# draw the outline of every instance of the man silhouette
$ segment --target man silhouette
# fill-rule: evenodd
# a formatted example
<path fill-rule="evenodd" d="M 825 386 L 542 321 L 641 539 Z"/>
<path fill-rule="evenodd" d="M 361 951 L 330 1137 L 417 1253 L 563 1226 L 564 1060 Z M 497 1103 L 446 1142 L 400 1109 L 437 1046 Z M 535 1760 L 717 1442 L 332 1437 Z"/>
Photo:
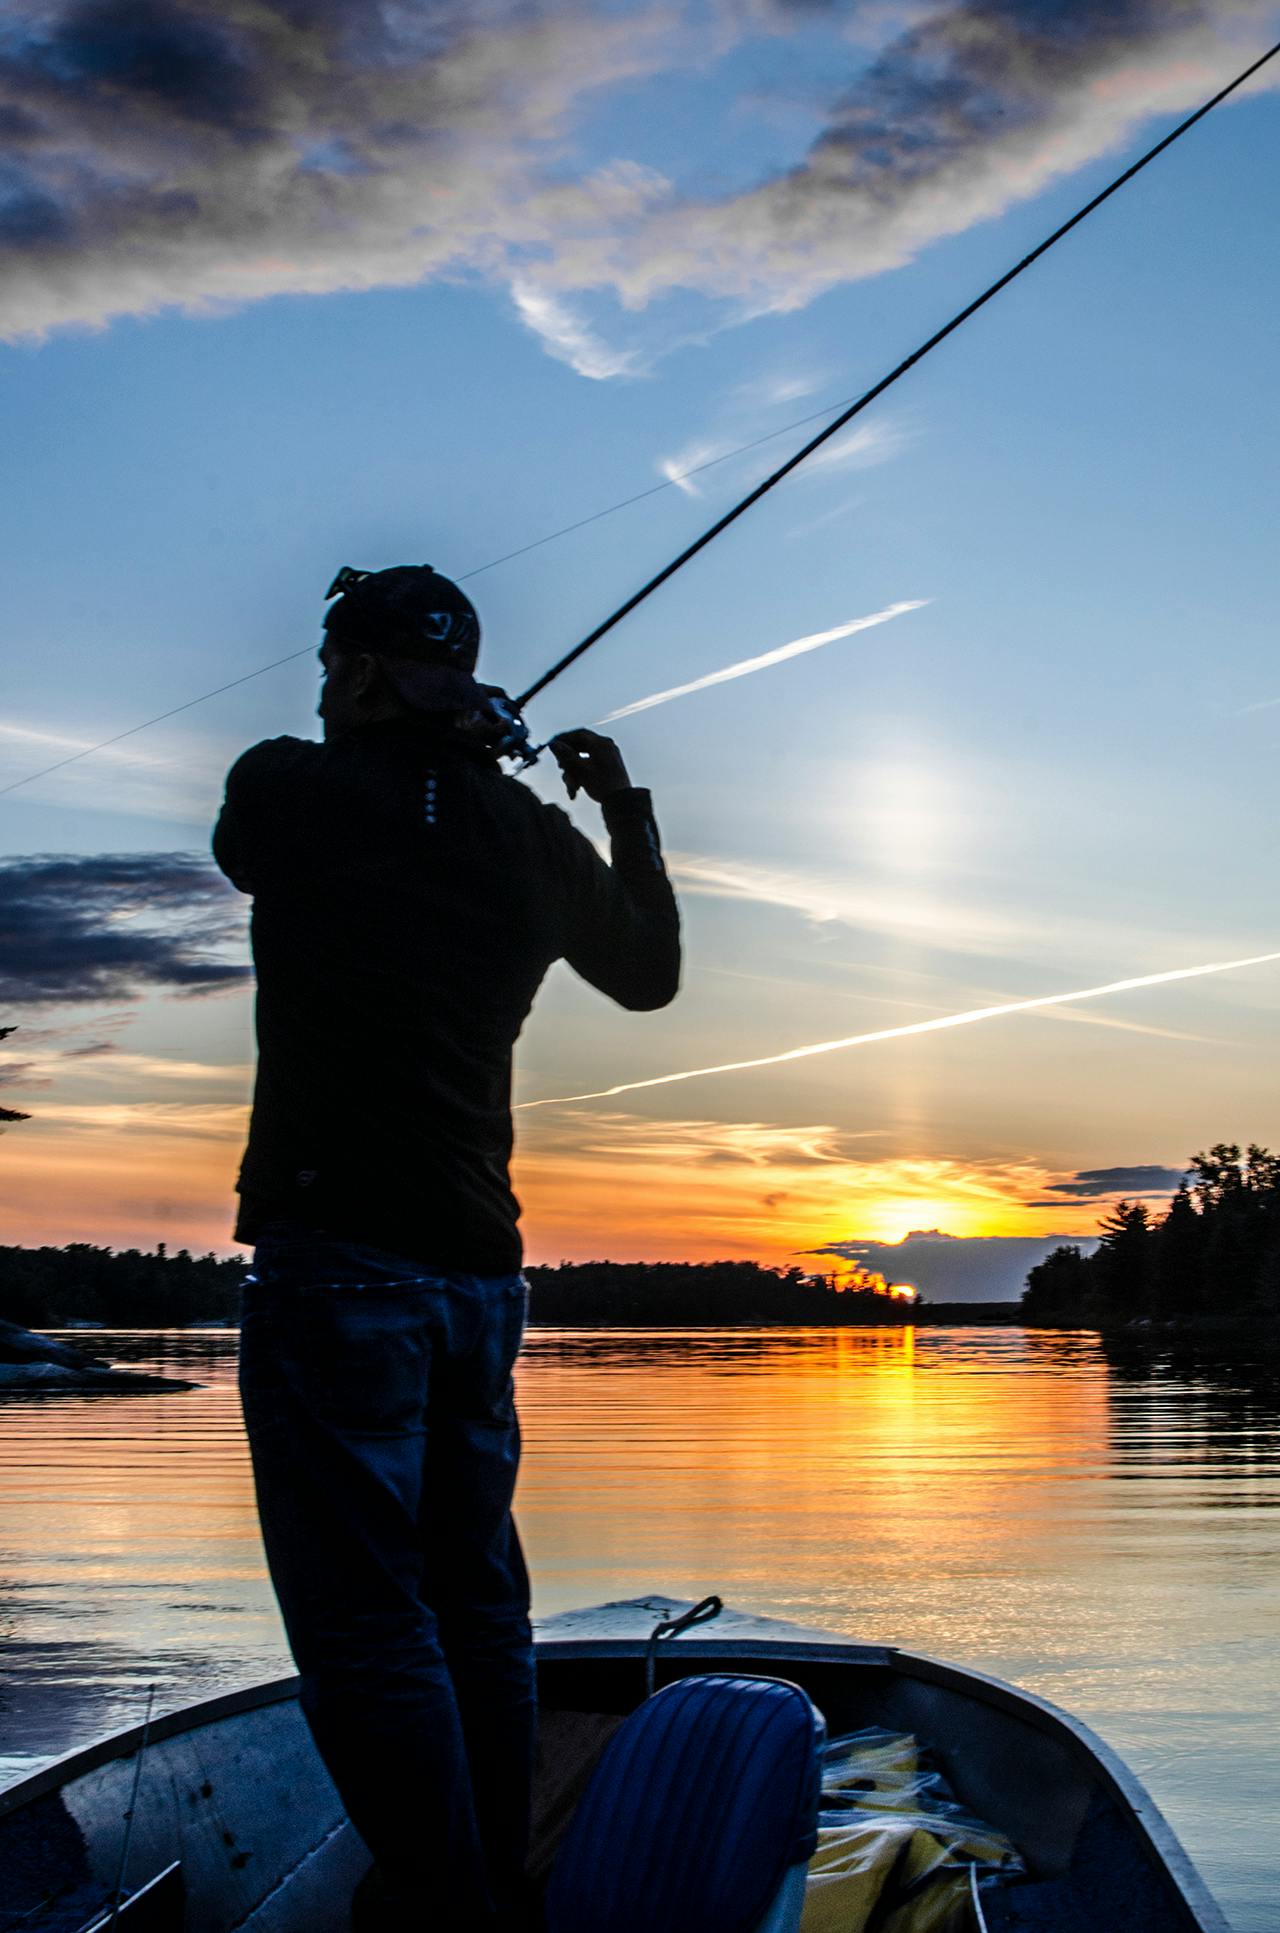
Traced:
<path fill-rule="evenodd" d="M 632 786 L 616 745 L 584 729 L 552 742 L 568 788 L 600 802 L 612 845 L 609 865 L 565 814 L 502 771 L 492 744 L 490 690 L 474 681 L 480 623 L 459 587 L 423 566 L 338 574 L 321 646 L 323 743 L 283 736 L 253 745 L 231 768 L 212 846 L 221 871 L 252 900 L 258 1064 L 235 1239 L 256 1245 L 243 1309 L 240 1382 L 264 1543 L 314 1739 L 378 1872 L 357 1894 L 357 1924 L 429 1929 L 519 1925 L 536 1722 L 528 1579 L 511 1508 L 520 1444 L 511 1380 L 528 1306 L 516 1201 L 510 1189 L 512 1047 L 547 969 L 558 958 L 626 1009 L 660 1009 L 676 996 L 680 965 L 679 921 L 647 792 Z"/>

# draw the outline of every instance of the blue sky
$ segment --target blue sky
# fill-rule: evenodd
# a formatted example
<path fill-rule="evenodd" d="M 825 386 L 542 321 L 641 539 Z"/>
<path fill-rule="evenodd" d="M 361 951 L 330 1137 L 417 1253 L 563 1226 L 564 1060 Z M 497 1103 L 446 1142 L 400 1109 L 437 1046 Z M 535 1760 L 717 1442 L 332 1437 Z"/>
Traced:
<path fill-rule="evenodd" d="M 255 126 L 284 95 L 236 7 L 169 9 L 195 39 L 184 92 L 146 93 L 135 53 L 156 15 L 121 1 L 60 16 L 59 66 L 19 7 L 7 52 L 28 62 L 51 131 L 0 177 L 0 248 L 11 260 L 0 383 L 7 515 L 0 533 L 10 670 L 0 708 L 0 785 L 318 639 L 323 592 L 338 565 L 430 561 L 456 575 L 828 403 L 857 393 L 1277 34 L 1274 7 L 1078 9 L 1072 66 L 1037 7 L 538 12 L 533 30 L 497 6 L 468 24 L 422 8 L 423 45 L 371 48 L 338 7 L 304 8 L 335 87 L 278 139 L 337 184 L 330 227 L 277 191 L 295 230 L 240 179 L 258 136 L 207 135 L 201 91 L 219 34 L 256 83 Z M 925 607 L 783 665 L 627 719 L 616 728 L 638 782 L 650 784 L 682 894 L 689 946 L 685 993 L 663 1016 L 621 1016 L 558 968 L 520 1048 L 518 1095 L 538 1099 L 1052 991 L 1280 949 L 1270 869 L 1280 711 L 1273 594 L 1276 93 L 1267 87 L 1221 109 L 868 413 L 860 439 L 787 482 L 535 705 L 538 736 L 903 600 Z M 933 1227 L 982 1238 L 1089 1230 L 1094 1202 L 1044 1192 L 1080 1171 L 1182 1163 L 1210 1139 L 1276 1140 L 1280 973 L 1273 966 L 827 1058 L 522 1117 L 519 1176 L 532 1254 L 762 1254 Z M 16 1185 L 0 1239 L 185 1240 L 230 1253 L 230 1197 L 251 1076 L 251 999 L 242 984 L 200 997 L 122 980 L 107 999 L 32 1000 L 11 982 L 6 1099 L 32 1113 L 3 1143 Z M 306 656 L 3 798 L 0 852 L 17 865 L 35 855 L 204 854 L 227 766 L 249 742 L 283 732 L 317 736 L 315 660 Z M 487 676 L 518 690 L 801 438 L 797 432 L 469 581 L 484 623 Z M 391 161 L 384 124 L 354 110 L 390 76 L 416 88 L 439 163 Z M 977 23 L 992 59 L 981 109 L 919 92 Z M 147 208 L 95 225 L 97 182 L 130 171 Z M 231 896 L 201 942 L 243 962 L 244 904 Z M 17 218 L 37 189 L 60 209 L 34 242 Z M 109 919 L 181 923 L 179 901 L 142 911 L 125 897 Z M 161 151 L 189 203 L 162 202 Z"/>

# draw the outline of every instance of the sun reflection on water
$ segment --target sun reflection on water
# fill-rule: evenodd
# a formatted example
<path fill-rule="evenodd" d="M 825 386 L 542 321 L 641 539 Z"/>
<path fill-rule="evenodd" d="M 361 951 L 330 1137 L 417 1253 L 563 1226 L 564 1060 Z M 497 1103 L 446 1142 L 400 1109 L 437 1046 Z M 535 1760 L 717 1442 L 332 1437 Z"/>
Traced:
<path fill-rule="evenodd" d="M 1258 1850 L 1280 1831 L 1280 1786 L 1272 1743 L 1280 1713 L 1280 1370 L 1261 1359 L 1208 1364 L 1084 1334 L 919 1327 L 838 1330 L 530 1331 L 518 1376 L 525 1445 L 517 1508 L 534 1578 L 536 1613 L 658 1591 L 693 1598 L 714 1590 L 735 1606 L 970 1662 L 1039 1691 L 1093 1723 L 1147 1782 L 1242 1933 L 1268 1927 L 1273 1878 Z M 94 1339 L 108 1355 L 199 1379 L 202 1388 L 162 1395 L 57 1397 L 0 1402 L 0 1779 L 136 1718 L 152 1684 L 161 1710 L 291 1669 L 262 1560 L 235 1386 L 235 1335 L 138 1333 Z"/>

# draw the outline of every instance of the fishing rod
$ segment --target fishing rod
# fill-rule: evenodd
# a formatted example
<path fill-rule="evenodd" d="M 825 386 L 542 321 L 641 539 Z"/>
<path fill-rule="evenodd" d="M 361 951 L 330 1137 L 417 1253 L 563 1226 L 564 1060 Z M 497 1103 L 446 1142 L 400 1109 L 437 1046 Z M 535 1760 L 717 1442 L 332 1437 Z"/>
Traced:
<path fill-rule="evenodd" d="M 1134 177 L 1280 53 L 1279 41 L 1125 170 L 1008 271 L 1000 277 L 748 493 L 564 655 L 512 703 L 519 716 L 529 702 L 836 433 L 874 402 L 960 327 Z M 535 758 L 541 748 L 528 748 Z"/>
<path fill-rule="evenodd" d="M 839 412 L 832 421 L 598 625 L 515 700 L 497 692 L 500 705 L 493 718 L 495 744 L 526 769 L 546 747 L 532 745 L 522 714 L 526 705 L 765 494 L 846 425 L 1109 198 L 1280 53 L 1277 42 L 1162 139 L 869 390 Z M 0 795 L 19 788 L 208 700 L 286 662 L 311 653 L 308 646 L 124 731 L 0 787 Z M 499 557 L 465 575 L 474 576 L 670 487 L 676 479 L 669 479 Z M 689 476 L 785 433 L 784 427 L 695 467 L 685 474 Z M 828 412 L 824 410 L 787 427 L 795 428 Z"/>

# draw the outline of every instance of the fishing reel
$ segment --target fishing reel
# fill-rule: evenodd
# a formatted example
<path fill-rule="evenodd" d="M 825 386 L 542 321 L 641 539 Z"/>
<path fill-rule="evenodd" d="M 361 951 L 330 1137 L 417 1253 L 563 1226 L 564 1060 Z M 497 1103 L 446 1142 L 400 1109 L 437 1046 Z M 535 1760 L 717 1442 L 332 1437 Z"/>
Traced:
<path fill-rule="evenodd" d="M 486 747 L 496 757 L 514 761 L 517 773 L 531 768 L 546 746 L 533 745 L 529 728 L 513 699 L 498 686 L 478 686 L 482 702 L 465 722 L 463 729 Z"/>

